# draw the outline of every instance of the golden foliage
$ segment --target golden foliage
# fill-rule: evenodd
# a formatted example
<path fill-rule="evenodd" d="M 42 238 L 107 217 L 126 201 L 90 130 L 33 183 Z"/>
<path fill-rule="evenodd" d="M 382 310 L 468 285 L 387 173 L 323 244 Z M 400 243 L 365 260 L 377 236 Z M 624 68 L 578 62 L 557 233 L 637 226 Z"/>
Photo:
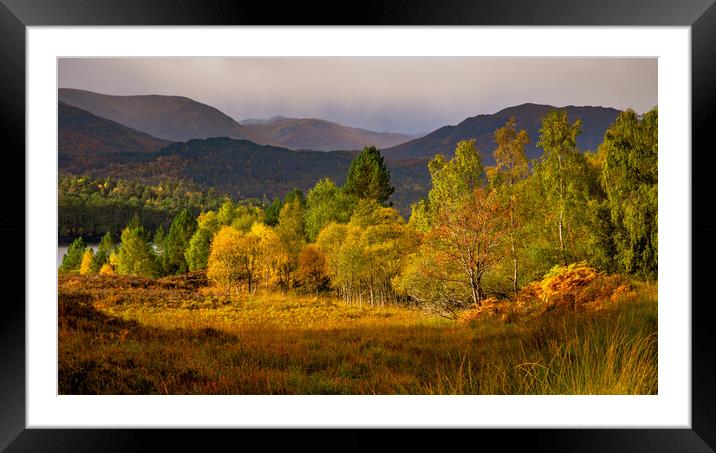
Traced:
<path fill-rule="evenodd" d="M 112 275 L 114 274 L 114 270 L 112 265 L 108 263 L 104 263 L 101 267 L 99 273 L 101 275 Z"/>
<path fill-rule="evenodd" d="M 554 311 L 600 311 L 617 302 L 624 301 L 635 302 L 638 298 L 638 291 L 628 279 L 620 275 L 606 275 L 582 262 L 563 266 L 555 266 L 542 280 L 534 282 L 526 286 L 511 300 L 486 299 L 478 306 L 473 306 L 460 312 L 457 319 L 459 324 L 472 324 L 484 318 L 494 318 L 506 322 L 514 322 L 519 318 L 538 316 Z M 644 293 L 650 288 L 642 288 L 639 292 Z"/>
<path fill-rule="evenodd" d="M 550 300 L 552 297 L 567 293 L 588 285 L 597 277 L 598 271 L 591 267 L 587 266 L 586 262 L 574 263 L 567 266 L 555 266 L 550 271 L 539 283 L 539 295 L 546 301 Z"/>
<path fill-rule="evenodd" d="M 245 243 L 244 236 L 241 232 L 230 226 L 224 226 L 214 237 L 211 244 L 211 249 L 208 261 L 207 275 L 208 279 L 217 285 L 230 291 L 233 289 L 238 290 L 239 283 L 242 278 L 245 258 Z"/>
<path fill-rule="evenodd" d="M 502 319 L 506 308 L 509 302 L 499 300 L 493 297 L 482 300 L 481 304 L 462 311 L 458 316 L 456 320 L 459 324 L 470 324 L 475 322 L 484 317 L 498 317 Z"/>
<path fill-rule="evenodd" d="M 542 311 L 549 311 L 554 309 L 591 310 L 599 310 L 605 308 L 609 304 L 625 299 L 634 300 L 637 294 L 633 286 L 628 279 L 620 275 L 608 275 L 598 271 L 584 262 L 570 264 L 566 266 L 556 266 L 540 281 L 532 283 L 523 289 L 517 296 L 517 303 L 523 311 L 529 308 L 538 308 Z"/>
<path fill-rule="evenodd" d="M 94 255 L 93 249 L 89 248 L 85 250 L 83 255 L 79 271 L 80 275 L 87 275 L 92 273 L 92 262 Z"/>

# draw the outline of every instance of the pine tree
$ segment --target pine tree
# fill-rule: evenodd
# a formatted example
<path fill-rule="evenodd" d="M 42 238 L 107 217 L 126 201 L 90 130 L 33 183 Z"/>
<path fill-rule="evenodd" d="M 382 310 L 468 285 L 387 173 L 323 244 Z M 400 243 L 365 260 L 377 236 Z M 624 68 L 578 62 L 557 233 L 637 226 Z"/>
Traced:
<path fill-rule="evenodd" d="M 394 188 L 390 183 L 390 172 L 384 162 L 379 150 L 374 146 L 366 146 L 358 156 L 354 159 L 349 168 L 346 180 L 343 189 L 346 194 L 355 196 L 360 199 L 373 199 L 384 205 L 394 192 Z"/>
<path fill-rule="evenodd" d="M 185 257 L 185 253 L 188 247 L 193 234 L 196 230 L 197 224 L 196 220 L 187 209 L 183 209 L 175 218 L 172 223 L 169 231 L 164 240 L 164 250 L 162 256 L 162 263 L 165 274 L 185 273 L 189 269 Z"/>
<path fill-rule="evenodd" d="M 61 272 L 70 272 L 79 270 L 86 247 L 81 236 L 72 242 L 67 252 L 63 257 L 62 262 L 58 270 Z"/>
<path fill-rule="evenodd" d="M 93 257 L 91 268 L 93 273 L 99 273 L 101 269 L 104 264 L 108 263 L 110 254 L 114 251 L 115 245 L 111 235 L 108 231 L 102 238 L 96 252 Z"/>
<path fill-rule="evenodd" d="M 132 227 L 128 226 L 122 231 L 121 238 L 121 243 L 117 257 L 117 263 L 116 270 L 118 274 L 127 275 L 137 275 L 151 278 L 156 277 L 159 273 L 159 263 L 151 244 L 143 227 Z"/>

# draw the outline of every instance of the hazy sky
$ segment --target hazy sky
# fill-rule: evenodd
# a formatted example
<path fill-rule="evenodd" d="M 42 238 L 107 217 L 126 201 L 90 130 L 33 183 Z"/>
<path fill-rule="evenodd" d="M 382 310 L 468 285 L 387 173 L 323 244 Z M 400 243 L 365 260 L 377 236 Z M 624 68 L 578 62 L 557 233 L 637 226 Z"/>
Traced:
<path fill-rule="evenodd" d="M 378 131 L 427 132 L 448 124 L 456 124 L 465 118 L 528 102 L 559 106 L 574 105 L 606 106 L 621 109 L 629 107 L 641 113 L 657 105 L 657 59 L 493 58 L 463 57 L 360 57 L 346 58 L 324 57 L 315 58 L 60 58 L 58 65 L 59 87 L 76 88 L 117 95 L 144 94 L 181 95 L 213 106 L 237 120 L 252 118 L 267 118 L 277 115 L 306 118 L 314 117 Z"/>

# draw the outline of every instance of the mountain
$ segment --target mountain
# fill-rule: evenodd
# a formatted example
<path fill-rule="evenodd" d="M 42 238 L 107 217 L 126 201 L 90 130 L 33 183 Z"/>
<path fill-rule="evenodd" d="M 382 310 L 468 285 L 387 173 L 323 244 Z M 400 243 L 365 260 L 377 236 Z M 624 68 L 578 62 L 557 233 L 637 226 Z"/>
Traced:
<path fill-rule="evenodd" d="M 239 121 L 239 124 L 243 125 L 247 125 L 266 124 L 271 122 L 274 121 L 282 119 L 289 119 L 286 117 L 282 116 L 278 115 L 280 116 L 275 116 L 269 119 L 258 119 L 254 118 L 250 119 L 246 119 Z"/>
<path fill-rule="evenodd" d="M 204 138 L 225 136 L 263 142 L 262 138 L 254 135 L 251 131 L 217 109 L 185 97 L 175 96 L 151 95 L 118 96 L 102 94 L 78 89 L 60 88 L 58 92 L 59 100 L 65 103 L 88 111 L 96 115 L 144 132 L 156 137 L 171 141 L 184 141 L 194 138 Z"/>
<path fill-rule="evenodd" d="M 306 192 L 319 180 L 325 177 L 331 178 L 336 184 L 343 185 L 348 168 L 358 152 L 350 151 L 323 152 L 319 151 L 297 151 L 224 137 L 205 139 L 193 139 L 183 143 L 175 143 L 153 152 L 138 152 L 125 156 L 105 155 L 103 160 L 95 160 L 81 171 L 69 171 L 64 173 L 89 175 L 95 177 L 111 177 L 129 179 L 147 183 L 157 183 L 168 179 L 188 181 L 205 188 L 213 188 L 220 193 L 227 193 L 235 197 L 262 198 L 282 197 L 292 189 L 299 188 Z M 427 194 L 430 186 L 430 178 L 427 169 L 427 160 L 416 159 L 408 162 L 388 162 L 396 190 L 393 200 L 403 216 L 409 216 L 409 205 Z"/>
<path fill-rule="evenodd" d="M 85 110 L 72 106 L 60 101 L 58 105 L 58 152 L 59 170 L 65 170 L 72 167 L 79 170 L 95 161 L 118 160 L 122 156 L 133 153 L 149 153 L 172 143 L 152 136 L 107 119 L 99 117 Z"/>
<path fill-rule="evenodd" d="M 378 132 L 346 126 L 325 120 L 312 118 L 308 119 L 288 118 L 279 116 L 266 120 L 251 119 L 242 121 L 241 124 L 253 132 L 256 136 L 263 137 L 266 142 L 291 149 L 301 149 L 325 151 L 340 150 L 358 150 L 367 145 L 374 145 L 379 148 L 391 147 L 408 141 L 416 137 L 407 134 L 384 132 Z"/>
<path fill-rule="evenodd" d="M 444 126 L 420 138 L 383 150 L 383 155 L 390 160 L 432 157 L 439 152 L 449 157 L 453 156 L 456 143 L 461 140 L 476 138 L 478 150 L 483 154 L 483 163 L 490 165 L 494 164 L 492 153 L 495 147 L 494 138 L 494 131 L 503 126 L 511 116 L 515 116 L 517 128 L 528 131 L 531 143 L 524 148 L 528 159 L 540 158 L 542 150 L 535 145 L 539 138 L 539 131 L 541 127 L 541 119 L 550 111 L 557 108 L 552 106 L 527 103 L 522 105 L 506 108 L 494 114 L 477 115 L 466 119 L 455 126 Z M 568 106 L 563 108 L 567 111 L 570 122 L 580 117 L 583 129 L 577 140 L 577 147 L 582 150 L 595 150 L 602 141 L 606 130 L 621 111 L 611 108 L 586 106 L 582 107 Z"/>

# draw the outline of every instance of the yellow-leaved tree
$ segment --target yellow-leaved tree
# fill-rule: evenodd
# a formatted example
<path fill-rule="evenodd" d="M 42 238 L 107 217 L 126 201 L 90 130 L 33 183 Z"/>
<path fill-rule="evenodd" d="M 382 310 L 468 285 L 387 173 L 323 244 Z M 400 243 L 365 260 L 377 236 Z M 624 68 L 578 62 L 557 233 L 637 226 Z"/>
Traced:
<path fill-rule="evenodd" d="M 92 262 L 94 255 L 93 249 L 87 248 L 82 256 L 82 260 L 80 266 L 79 273 L 82 275 L 87 275 L 92 273 Z"/>
<path fill-rule="evenodd" d="M 255 237 L 257 242 L 257 260 L 256 267 L 257 279 L 262 281 L 266 290 L 279 283 L 280 271 L 286 264 L 288 260 L 288 256 L 284 248 L 280 238 L 274 229 L 261 222 L 257 222 L 252 225 L 249 234 Z"/>
<path fill-rule="evenodd" d="M 230 226 L 223 226 L 214 237 L 211 245 L 211 249 L 208 261 L 207 277 L 218 286 L 224 288 L 229 294 L 232 290 L 238 293 L 245 280 L 248 291 L 251 295 L 256 289 L 258 281 L 259 257 L 259 239 L 257 235 L 250 233 L 244 234 Z"/>

